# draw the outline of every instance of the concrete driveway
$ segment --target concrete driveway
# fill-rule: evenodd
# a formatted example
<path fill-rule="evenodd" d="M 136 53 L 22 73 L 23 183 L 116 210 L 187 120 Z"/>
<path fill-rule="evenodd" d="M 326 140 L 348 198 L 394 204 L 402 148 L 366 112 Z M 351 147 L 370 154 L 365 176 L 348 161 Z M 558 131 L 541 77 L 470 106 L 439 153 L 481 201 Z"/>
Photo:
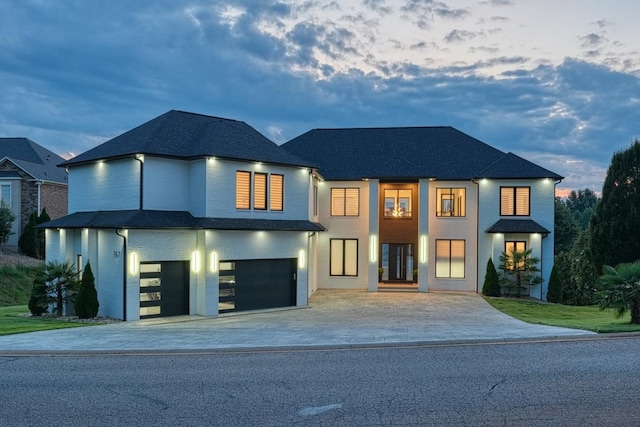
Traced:
<path fill-rule="evenodd" d="M 475 293 L 443 293 L 375 292 L 336 290 L 320 290 L 310 298 L 309 307 L 227 315 L 216 318 L 193 316 L 176 317 L 4 336 L 0 336 L 0 354 L 36 351 L 54 352 L 101 351 L 115 352 L 130 351 L 164 351 L 305 348 L 322 347 L 341 348 L 384 345 L 507 341 L 595 335 L 587 331 L 528 324 L 507 316 L 494 309 Z"/>

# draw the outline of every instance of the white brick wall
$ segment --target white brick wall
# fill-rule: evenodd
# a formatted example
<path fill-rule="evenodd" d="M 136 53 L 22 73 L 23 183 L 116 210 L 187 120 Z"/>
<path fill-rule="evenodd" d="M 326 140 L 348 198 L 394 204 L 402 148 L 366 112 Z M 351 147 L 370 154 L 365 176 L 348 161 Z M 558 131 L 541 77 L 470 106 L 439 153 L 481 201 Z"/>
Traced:
<path fill-rule="evenodd" d="M 96 163 L 71 167 L 68 174 L 69 186 L 69 214 L 76 212 L 102 210 L 122 210 L 139 208 L 139 193 L 140 163 L 134 159 L 125 159 L 113 161 Z"/>

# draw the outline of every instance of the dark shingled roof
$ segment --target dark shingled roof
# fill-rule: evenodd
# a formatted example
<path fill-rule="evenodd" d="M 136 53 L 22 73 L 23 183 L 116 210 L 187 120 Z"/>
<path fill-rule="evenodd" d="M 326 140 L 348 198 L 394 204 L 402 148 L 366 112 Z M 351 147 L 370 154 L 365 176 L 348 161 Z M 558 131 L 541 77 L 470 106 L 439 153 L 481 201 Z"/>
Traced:
<path fill-rule="evenodd" d="M 325 229 L 322 225 L 304 220 L 284 220 L 225 218 L 205 218 L 193 217 L 188 211 L 127 210 L 118 211 L 103 211 L 79 212 L 41 224 L 38 228 L 108 228 L 155 229 L 207 229 L 230 230 L 289 231 L 324 231 Z"/>
<path fill-rule="evenodd" d="M 480 177 L 483 170 L 487 170 L 487 174 L 498 175 L 498 167 L 502 168 L 500 175 L 504 178 L 533 178 L 546 177 L 558 179 L 562 177 L 510 153 L 506 154 L 452 127 L 392 127 L 379 128 L 316 129 L 299 136 L 284 144 L 283 148 L 318 165 L 320 174 L 328 180 L 359 180 L 365 178 L 392 179 L 407 179 L 434 178 L 442 180 L 467 180 Z"/>
<path fill-rule="evenodd" d="M 501 219 L 486 230 L 486 233 L 535 233 L 548 234 L 551 232 L 531 219 Z"/>
<path fill-rule="evenodd" d="M 56 166 L 65 160 L 58 155 L 27 138 L 0 138 L 0 161 L 6 158 L 35 179 L 63 184 L 67 184 L 67 176 L 65 171 Z"/>
<path fill-rule="evenodd" d="M 313 167 L 314 165 L 286 151 L 244 122 L 182 111 L 172 110 L 114 138 L 63 163 L 62 166 L 66 166 L 106 159 L 124 157 L 140 154 L 186 159 L 192 159 L 206 157 L 216 157 L 287 165 Z"/>

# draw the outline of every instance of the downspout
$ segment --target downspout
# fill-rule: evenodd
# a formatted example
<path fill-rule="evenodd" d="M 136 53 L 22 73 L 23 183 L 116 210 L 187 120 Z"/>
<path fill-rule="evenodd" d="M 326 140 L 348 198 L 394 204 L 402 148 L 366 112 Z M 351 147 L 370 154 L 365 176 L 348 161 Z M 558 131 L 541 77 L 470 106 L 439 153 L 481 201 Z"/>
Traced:
<path fill-rule="evenodd" d="M 37 188 L 38 192 L 37 190 L 37 215 L 40 215 L 41 211 L 42 211 L 41 206 L 41 187 L 42 181 L 40 180 L 36 180 Z"/>
<path fill-rule="evenodd" d="M 479 188 L 479 184 L 477 179 L 473 178 L 471 181 L 475 184 L 476 188 L 476 249 L 476 293 L 482 293 L 478 292 L 479 286 L 479 273 L 480 273 L 478 257 L 479 252 L 480 236 L 479 224 L 480 204 Z M 490 253 L 490 258 L 492 258 L 492 253 Z"/>
<path fill-rule="evenodd" d="M 139 201 L 139 210 L 143 210 L 143 191 L 144 163 L 144 159 L 143 155 L 139 154 L 134 155 L 134 159 L 140 162 L 140 177 L 139 182 L 140 180 Z"/>
<path fill-rule="evenodd" d="M 127 320 L 126 316 L 127 308 L 127 257 L 127 239 L 125 235 L 121 234 L 117 228 L 115 231 L 118 236 L 123 238 L 123 255 L 122 253 L 123 259 L 123 321 Z"/>

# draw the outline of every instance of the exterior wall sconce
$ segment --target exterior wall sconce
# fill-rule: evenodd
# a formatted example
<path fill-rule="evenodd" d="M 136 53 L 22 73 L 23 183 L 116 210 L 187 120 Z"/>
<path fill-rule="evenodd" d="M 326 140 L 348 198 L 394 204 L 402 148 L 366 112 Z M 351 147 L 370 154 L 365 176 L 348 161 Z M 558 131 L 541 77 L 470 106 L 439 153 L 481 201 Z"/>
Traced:
<path fill-rule="evenodd" d="M 298 254 L 298 266 L 300 269 L 304 269 L 306 266 L 306 252 L 302 249 L 301 249 Z"/>
<path fill-rule="evenodd" d="M 428 250 L 427 252 L 428 246 L 427 248 L 428 243 L 427 236 L 423 234 L 420 238 L 420 263 L 425 264 L 427 263 L 428 259 Z"/>
<path fill-rule="evenodd" d="M 200 271 L 200 253 L 197 251 L 193 251 L 191 259 L 191 263 L 192 271 L 196 273 Z"/>
<path fill-rule="evenodd" d="M 370 258 L 369 258 L 371 263 L 376 263 L 377 261 L 378 251 L 377 236 L 375 235 L 371 235 L 369 239 L 369 254 Z"/>
<path fill-rule="evenodd" d="M 217 252 L 213 251 L 210 254 L 210 270 L 213 274 L 214 273 L 218 271 L 218 256 Z"/>
<path fill-rule="evenodd" d="M 135 275 L 138 274 L 139 268 L 139 263 L 138 254 L 135 252 L 131 252 L 129 256 L 129 271 L 131 275 Z"/>

